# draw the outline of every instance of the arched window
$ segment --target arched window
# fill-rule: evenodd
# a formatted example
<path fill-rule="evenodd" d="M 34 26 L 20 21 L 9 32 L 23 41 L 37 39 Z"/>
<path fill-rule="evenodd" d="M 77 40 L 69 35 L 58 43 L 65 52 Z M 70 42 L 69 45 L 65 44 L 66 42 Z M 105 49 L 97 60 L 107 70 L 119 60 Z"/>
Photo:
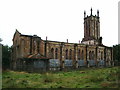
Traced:
<path fill-rule="evenodd" d="M 40 47 L 39 44 L 40 46 L 40 42 L 38 40 L 37 42 L 37 53 L 40 53 L 40 49 L 39 51 Z"/>
<path fill-rule="evenodd" d="M 84 51 L 82 49 L 81 58 L 83 61 L 84 59 Z"/>
<path fill-rule="evenodd" d="M 101 54 L 99 50 L 99 60 L 101 60 L 101 56 L 100 58 Z"/>
<path fill-rule="evenodd" d="M 91 60 L 91 50 L 89 53 L 89 60 Z"/>
<path fill-rule="evenodd" d="M 37 47 L 37 42 L 35 40 L 34 43 L 33 48 L 34 54 L 37 53 L 37 48 L 36 45 Z"/>
<path fill-rule="evenodd" d="M 91 36 L 90 29 L 90 24 L 91 22 L 89 20 L 89 31 L 88 29 L 89 33 L 89 36 Z"/>
<path fill-rule="evenodd" d="M 80 60 L 80 48 L 78 51 L 78 60 Z"/>
<path fill-rule="evenodd" d="M 54 49 L 52 47 L 51 52 L 51 58 L 54 59 Z"/>
<path fill-rule="evenodd" d="M 86 21 L 86 33 L 87 31 L 88 23 Z"/>
<path fill-rule="evenodd" d="M 66 51 L 66 59 L 68 59 L 68 48 Z"/>
<path fill-rule="evenodd" d="M 70 48 L 69 57 L 70 61 L 72 58 L 72 50 Z"/>
<path fill-rule="evenodd" d="M 58 59 L 58 49 L 56 47 L 55 54 L 55 59 Z"/>
<path fill-rule="evenodd" d="M 93 50 L 91 54 L 93 54 L 91 56 L 93 57 L 90 59 L 94 60 L 94 52 Z"/>
<path fill-rule="evenodd" d="M 103 60 L 103 52 L 101 52 L 101 60 Z"/>

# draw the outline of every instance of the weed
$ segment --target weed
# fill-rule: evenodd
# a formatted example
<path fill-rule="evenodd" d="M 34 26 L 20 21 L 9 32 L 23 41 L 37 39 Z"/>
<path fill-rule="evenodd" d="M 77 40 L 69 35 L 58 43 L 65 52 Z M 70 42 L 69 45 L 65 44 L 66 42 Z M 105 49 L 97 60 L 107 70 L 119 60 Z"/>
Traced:
<path fill-rule="evenodd" d="M 45 75 L 44 73 L 42 77 L 44 82 L 47 83 L 53 82 L 54 79 L 53 74 L 47 73 Z"/>
<path fill-rule="evenodd" d="M 55 72 L 40 73 L 42 74 L 36 73 L 31 73 L 21 72 L 11 71 L 3 72 L 2 82 L 3 88 L 102 88 L 100 87 L 106 88 L 110 87 L 113 88 L 117 88 L 118 86 L 118 75 L 120 75 L 120 70 L 118 70 L 118 67 L 114 67 L 110 68 L 93 68 L 85 69 L 74 71 L 65 72 L 63 71 L 53 73 Z"/>
<path fill-rule="evenodd" d="M 101 85 L 102 87 L 107 88 L 111 85 L 110 84 L 109 82 L 102 82 Z"/>

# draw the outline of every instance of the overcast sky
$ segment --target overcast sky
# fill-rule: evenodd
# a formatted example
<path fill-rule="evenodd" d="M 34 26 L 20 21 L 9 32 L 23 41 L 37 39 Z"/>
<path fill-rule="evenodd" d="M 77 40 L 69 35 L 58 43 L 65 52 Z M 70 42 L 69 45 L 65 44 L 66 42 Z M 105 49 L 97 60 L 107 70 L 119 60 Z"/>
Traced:
<path fill-rule="evenodd" d="M 80 39 L 80 42 L 84 36 L 84 29 L 83 25 L 84 19 L 83 21 L 84 15 L 84 10 L 85 10 L 87 15 L 90 15 L 90 10 L 92 6 L 93 10 L 93 15 L 97 14 L 97 10 L 99 10 L 100 14 L 100 34 L 103 38 L 103 44 L 107 46 L 111 46 L 117 44 L 118 44 L 118 1 L 120 0 L 0 0 L 0 38 L 2 38 L 3 39 L 2 44 L 11 46 L 12 44 L 13 35 L 14 35 L 16 28 L 20 33 L 28 35 L 33 35 L 35 34 L 39 36 L 40 36 L 44 41 L 47 35 L 48 39 L 48 40 L 66 42 L 66 39 L 68 39 L 68 42 L 73 43 L 78 43 Z"/>

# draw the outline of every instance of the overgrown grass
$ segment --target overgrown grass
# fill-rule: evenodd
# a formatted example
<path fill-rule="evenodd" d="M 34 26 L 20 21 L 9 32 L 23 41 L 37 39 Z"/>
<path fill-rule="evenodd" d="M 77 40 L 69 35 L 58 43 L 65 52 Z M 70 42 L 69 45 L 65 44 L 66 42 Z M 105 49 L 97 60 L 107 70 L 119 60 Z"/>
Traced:
<path fill-rule="evenodd" d="M 17 72 L 15 71 L 7 71 L 3 72 L 2 82 L 3 81 L 2 87 L 5 88 L 118 88 L 118 83 L 120 72 L 119 67 L 113 67 L 111 68 L 91 68 L 79 70 L 66 72 L 63 71 L 59 72 L 48 72 L 40 74 L 36 73 Z"/>

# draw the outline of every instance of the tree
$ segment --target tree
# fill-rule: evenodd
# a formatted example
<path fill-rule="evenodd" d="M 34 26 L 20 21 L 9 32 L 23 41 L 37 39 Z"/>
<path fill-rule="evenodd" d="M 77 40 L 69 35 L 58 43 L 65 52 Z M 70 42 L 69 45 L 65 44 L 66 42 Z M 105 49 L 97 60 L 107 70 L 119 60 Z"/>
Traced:
<path fill-rule="evenodd" d="M 10 68 L 10 64 L 11 54 L 11 47 L 10 47 L 7 45 L 4 46 L 3 44 L 2 49 L 2 65 L 3 69 L 9 69 Z"/>
<path fill-rule="evenodd" d="M 117 45 L 114 45 L 113 48 L 113 58 L 118 66 L 120 62 L 120 44 Z"/>

